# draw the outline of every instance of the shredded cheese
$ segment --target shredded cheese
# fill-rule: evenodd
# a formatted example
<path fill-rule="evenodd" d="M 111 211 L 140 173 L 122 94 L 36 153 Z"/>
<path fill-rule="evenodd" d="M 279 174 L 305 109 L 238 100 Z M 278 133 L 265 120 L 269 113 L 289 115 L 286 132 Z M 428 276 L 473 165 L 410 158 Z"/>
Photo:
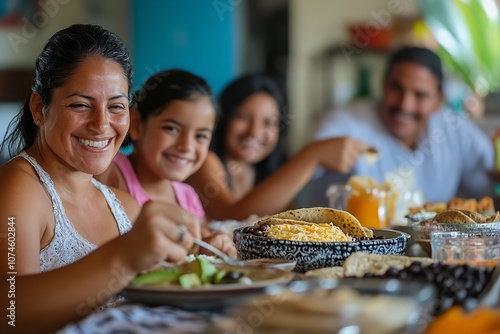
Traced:
<path fill-rule="evenodd" d="M 346 234 L 338 227 L 331 224 L 321 223 L 323 224 L 312 224 L 308 225 L 298 224 L 272 224 L 266 231 L 266 236 L 270 238 L 299 241 L 324 242 L 343 242 L 354 241 L 354 239 Z"/>

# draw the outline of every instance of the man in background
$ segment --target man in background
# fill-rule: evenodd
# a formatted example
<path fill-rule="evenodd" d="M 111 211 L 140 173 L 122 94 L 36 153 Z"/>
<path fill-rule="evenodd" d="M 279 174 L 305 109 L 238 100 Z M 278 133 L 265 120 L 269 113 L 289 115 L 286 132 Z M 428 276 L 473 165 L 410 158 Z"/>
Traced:
<path fill-rule="evenodd" d="M 359 102 L 340 110 L 336 110 L 327 116 L 314 136 L 314 140 L 335 137 L 348 137 L 368 144 L 378 152 L 378 159 L 372 163 L 358 155 L 356 164 L 349 173 L 341 174 L 319 170 L 296 201 L 296 206 L 328 206 L 326 190 L 331 183 L 344 183 L 352 175 L 364 175 L 372 177 L 379 182 L 386 181 L 386 173 L 392 173 L 391 182 L 396 183 L 404 179 L 413 178 L 414 188 L 422 190 L 426 201 L 437 202 L 446 201 L 455 196 L 479 198 L 493 195 L 493 183 L 489 175 L 494 163 L 494 151 L 492 142 L 482 130 L 467 118 L 459 115 L 444 107 L 443 82 L 443 72 L 440 58 L 429 49 L 417 47 L 404 47 L 396 52 L 390 57 L 383 81 L 383 96 L 381 101 Z"/>

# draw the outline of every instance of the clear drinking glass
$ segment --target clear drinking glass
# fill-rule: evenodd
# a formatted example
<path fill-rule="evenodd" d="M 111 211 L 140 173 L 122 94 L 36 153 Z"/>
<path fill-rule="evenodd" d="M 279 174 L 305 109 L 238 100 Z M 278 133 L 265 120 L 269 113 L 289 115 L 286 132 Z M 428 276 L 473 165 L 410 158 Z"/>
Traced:
<path fill-rule="evenodd" d="M 346 184 L 331 184 L 327 190 L 326 195 L 329 201 L 329 205 L 331 208 L 346 211 L 347 201 L 351 193 L 351 187 Z"/>
<path fill-rule="evenodd" d="M 432 253 L 432 258 L 441 261 L 448 263 L 464 263 L 476 265 L 482 265 L 495 266 L 499 264 L 500 260 L 500 229 L 486 229 L 471 230 L 466 232 L 462 231 L 432 231 L 430 234 Z"/>
<path fill-rule="evenodd" d="M 360 187 L 356 188 L 346 184 L 331 184 L 327 190 L 326 194 L 329 200 L 329 206 L 332 208 L 347 211 L 356 217 L 363 226 L 371 228 L 383 228 L 388 227 L 389 223 L 390 200 L 389 191 L 380 187 Z"/>

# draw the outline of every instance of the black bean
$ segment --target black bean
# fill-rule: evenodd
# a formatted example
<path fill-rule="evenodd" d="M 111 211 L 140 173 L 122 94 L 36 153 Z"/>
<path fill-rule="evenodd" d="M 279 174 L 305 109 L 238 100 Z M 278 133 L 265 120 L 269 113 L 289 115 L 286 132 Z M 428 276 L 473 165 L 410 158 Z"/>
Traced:
<path fill-rule="evenodd" d="M 454 265 L 444 264 L 442 264 L 440 268 L 439 268 L 441 272 L 447 272 L 451 271 L 454 267 Z"/>
<path fill-rule="evenodd" d="M 434 280 L 435 276 L 433 272 L 434 271 L 428 270 L 424 270 L 425 278 L 426 281 L 431 282 Z"/>
<path fill-rule="evenodd" d="M 391 277 L 397 277 L 397 276 L 399 272 L 400 271 L 396 268 L 391 268 L 386 271 L 385 275 Z"/>
<path fill-rule="evenodd" d="M 473 274 L 476 280 L 482 283 L 486 282 L 486 274 L 484 270 L 480 268 L 475 268 L 475 271 L 474 269 Z"/>
<path fill-rule="evenodd" d="M 408 273 L 404 271 L 400 271 L 397 275 L 397 277 L 403 280 L 407 279 L 409 276 L 409 274 Z"/>
<path fill-rule="evenodd" d="M 421 272 L 424 266 L 423 265 L 421 262 L 415 261 L 417 262 L 413 262 L 408 268 L 405 269 L 411 273 L 417 273 Z"/>
<path fill-rule="evenodd" d="M 455 291 L 455 299 L 458 303 L 459 304 L 463 304 L 464 302 L 467 298 L 468 297 L 468 293 L 466 289 L 464 288 L 460 288 Z"/>
<path fill-rule="evenodd" d="M 242 276 L 243 278 L 243 274 L 241 272 L 235 271 L 228 271 L 225 276 L 221 279 L 220 283 L 226 284 L 229 283 L 237 283 Z"/>
<path fill-rule="evenodd" d="M 470 291 L 473 287 L 474 285 L 474 280 L 469 279 L 465 279 L 464 282 L 464 287 L 468 290 Z"/>
<path fill-rule="evenodd" d="M 455 279 L 457 279 L 463 276 L 465 272 L 463 266 L 458 266 L 454 268 L 453 267 L 452 274 Z"/>
<path fill-rule="evenodd" d="M 442 298 L 441 303 L 441 307 L 443 311 L 445 311 L 449 309 L 453 306 L 454 302 L 453 298 Z"/>
<path fill-rule="evenodd" d="M 453 286 L 455 282 L 455 279 L 453 277 L 449 276 L 446 276 L 442 282 L 442 287 L 444 288 L 451 289 Z"/>
<path fill-rule="evenodd" d="M 479 282 L 475 282 L 471 290 L 472 290 L 472 295 L 476 296 L 479 295 L 482 290 L 483 290 L 484 286 L 483 284 Z"/>
<path fill-rule="evenodd" d="M 441 283 L 442 285 L 442 283 L 446 277 L 441 273 L 436 273 L 434 279 L 435 282 L 440 285 Z"/>
<path fill-rule="evenodd" d="M 395 268 L 391 268 L 382 276 L 387 277 L 396 277 L 402 280 L 415 280 L 429 282 L 435 285 L 438 293 L 437 299 L 441 301 L 435 307 L 432 315 L 436 316 L 446 311 L 454 305 L 465 307 L 465 304 L 470 305 L 477 305 L 476 299 L 490 278 L 492 270 L 489 268 L 479 268 L 466 265 L 436 263 L 426 266 L 419 262 L 415 262 L 406 268 L 401 270 Z M 368 277 L 372 275 L 365 275 Z"/>
<path fill-rule="evenodd" d="M 461 280 L 466 281 L 470 281 L 475 282 L 476 279 L 475 279 L 474 275 L 470 272 L 466 272 L 461 276 Z"/>
<path fill-rule="evenodd" d="M 455 292 L 450 288 L 448 288 L 442 287 L 440 291 L 440 295 L 445 297 L 453 299 L 455 296 Z"/>
<path fill-rule="evenodd" d="M 474 310 L 478 305 L 478 300 L 475 298 L 471 297 L 467 297 L 463 303 L 463 305 L 464 309 L 469 310 Z"/>
<path fill-rule="evenodd" d="M 464 272 L 471 272 L 472 269 L 474 269 L 470 266 L 466 264 L 465 264 L 463 265 L 462 266 L 463 270 L 464 268 Z"/>
<path fill-rule="evenodd" d="M 434 262 L 428 266 L 429 268 L 434 269 L 440 269 L 441 264 L 438 262 Z"/>

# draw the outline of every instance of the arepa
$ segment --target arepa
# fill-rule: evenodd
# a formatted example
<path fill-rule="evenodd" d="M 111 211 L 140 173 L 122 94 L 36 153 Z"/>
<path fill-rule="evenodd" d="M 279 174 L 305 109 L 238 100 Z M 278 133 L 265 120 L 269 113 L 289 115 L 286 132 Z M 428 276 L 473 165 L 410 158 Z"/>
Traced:
<path fill-rule="evenodd" d="M 290 210 L 271 216 L 273 218 L 290 219 L 301 221 L 317 223 L 332 223 L 340 228 L 345 233 L 352 236 L 363 237 L 373 237 L 372 231 L 363 227 L 361 224 L 353 215 L 346 211 L 322 207 L 314 207 L 310 208 L 306 208 Z"/>
<path fill-rule="evenodd" d="M 450 210 L 446 210 L 439 213 L 434 217 L 434 221 L 445 224 L 476 224 L 476 223 L 472 218 L 468 216 L 464 213 L 458 210 L 452 209 L 448 209 Z"/>

